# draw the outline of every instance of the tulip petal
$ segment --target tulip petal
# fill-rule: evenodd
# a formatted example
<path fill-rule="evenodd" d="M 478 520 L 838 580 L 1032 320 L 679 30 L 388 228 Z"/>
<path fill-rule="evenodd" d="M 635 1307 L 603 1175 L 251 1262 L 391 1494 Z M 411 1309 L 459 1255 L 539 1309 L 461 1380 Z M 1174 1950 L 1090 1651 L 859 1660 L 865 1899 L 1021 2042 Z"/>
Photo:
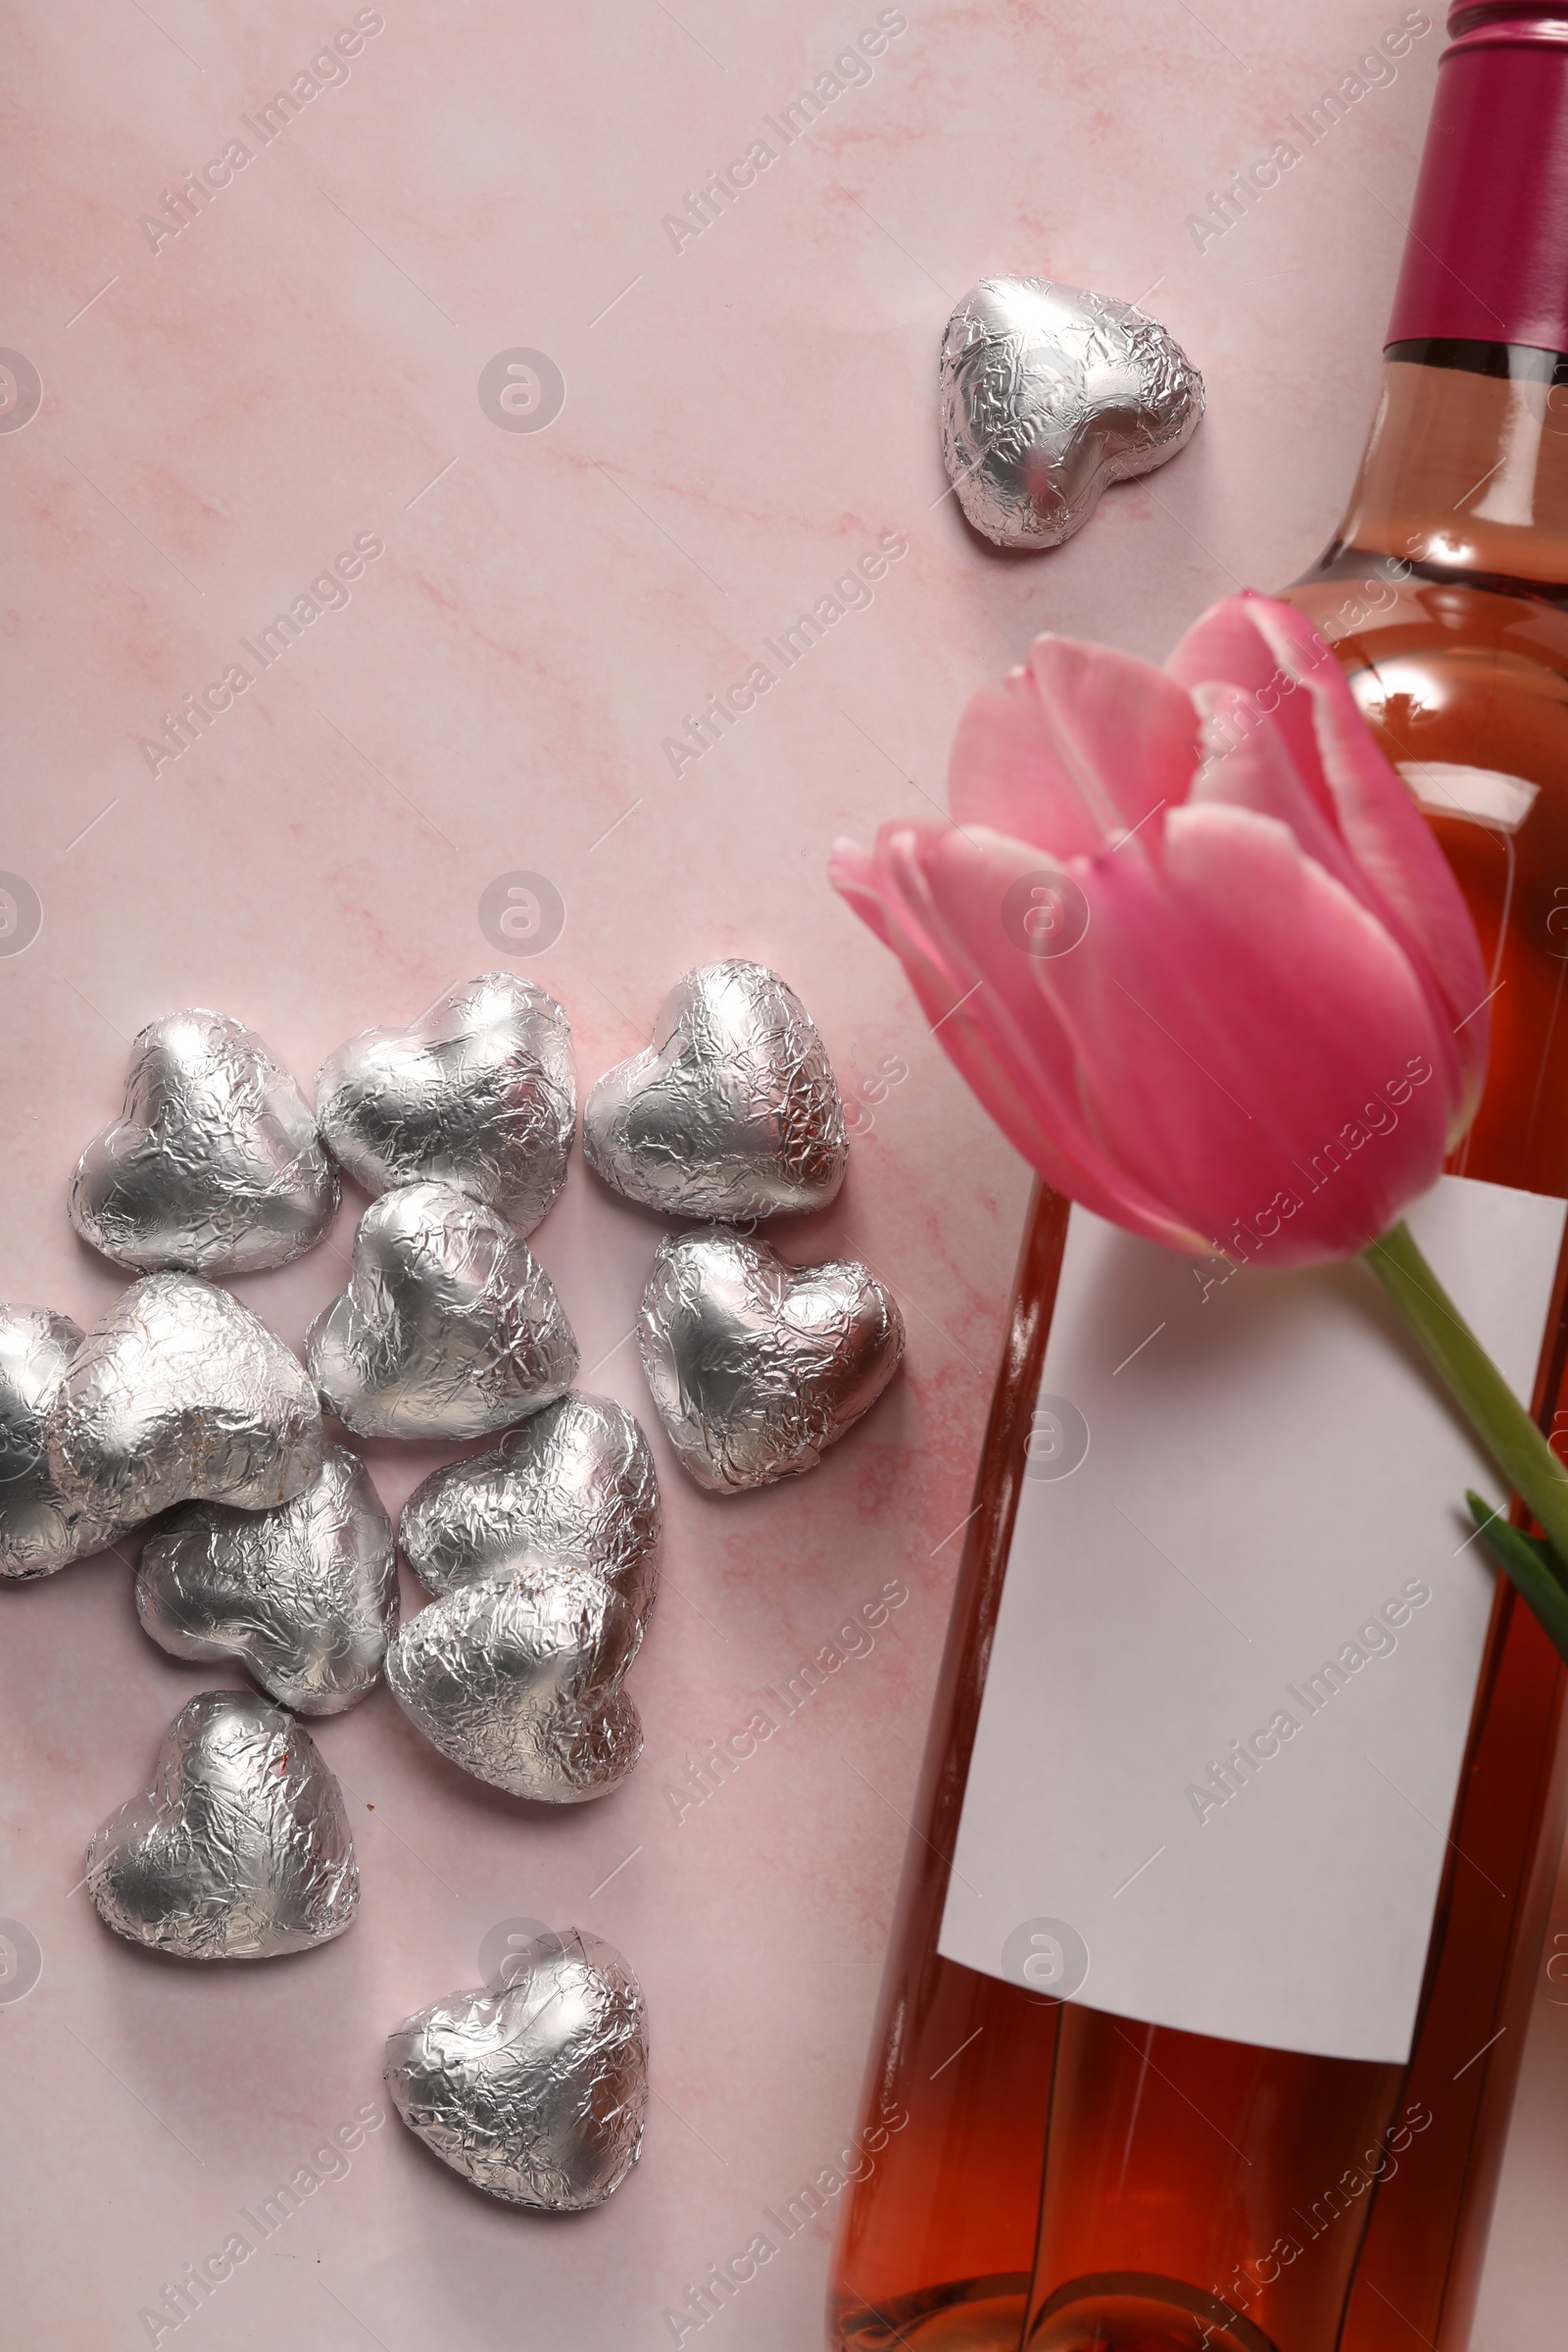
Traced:
<path fill-rule="evenodd" d="M 1205 1239 L 1174 1222 L 1155 1193 L 1134 1187 L 1102 1150 L 1082 1113 L 1076 1056 L 1034 979 L 1037 958 L 1009 928 L 1004 911 L 1009 891 L 1039 869 L 1038 850 L 988 831 L 948 829 L 923 822 L 882 827 L 873 853 L 841 844 L 828 871 L 855 910 L 898 953 L 942 1048 L 1012 1143 L 1049 1182 L 1108 1219 L 1180 1250 L 1203 1250 Z"/>
<path fill-rule="evenodd" d="M 1372 903 L 1427 976 L 1447 1017 L 1446 1057 L 1455 1070 L 1456 1130 L 1466 1124 L 1478 1098 L 1490 1042 L 1490 1015 L 1482 1008 L 1489 985 L 1471 918 L 1451 870 L 1413 799 L 1377 746 L 1339 662 L 1303 613 L 1276 600 L 1250 596 L 1225 600 L 1200 619 L 1176 648 L 1167 665 L 1180 682 L 1195 689 L 1202 677 L 1227 680 L 1251 695 L 1264 723 L 1278 725 L 1291 748 L 1295 764 L 1308 783 L 1320 772 L 1337 830 L 1375 898 Z"/>
<path fill-rule="evenodd" d="M 848 839 L 836 841 L 828 868 L 830 882 L 884 946 L 899 952 L 880 895 L 880 870 L 876 856 Z"/>
<path fill-rule="evenodd" d="M 1159 807 L 1181 802 L 1198 760 L 1199 718 L 1188 694 L 1159 668 L 1114 649 L 1049 634 L 1035 640 L 1028 667 L 1010 673 L 1004 693 L 978 693 L 963 713 L 949 766 L 949 806 L 957 824 L 984 827 L 1041 848 L 1059 859 L 1090 853 L 1103 841 L 1142 825 Z M 1157 853 L 1157 827 L 1151 827 L 1150 852 Z"/>
<path fill-rule="evenodd" d="M 1059 762 L 1043 730 L 1037 703 L 1029 692 L 985 690 L 974 694 L 962 714 L 950 756 L 947 798 L 955 821 L 967 829 L 984 827 L 1029 844 L 1058 859 L 1091 853 L 1102 840 L 1102 828 Z"/>
<path fill-rule="evenodd" d="M 1284 737 L 1296 767 L 1332 822 L 1334 807 L 1321 772 L 1321 760 L 1310 710 L 1298 699 L 1290 681 L 1295 671 L 1281 666 L 1280 650 L 1265 633 L 1261 617 L 1270 601 L 1247 591 L 1219 602 L 1199 617 L 1178 643 L 1164 663 L 1169 674 L 1191 692 L 1202 683 L 1220 681 L 1239 687 L 1248 699 L 1256 721 L 1273 723 Z"/>
<path fill-rule="evenodd" d="M 1463 900 L 1435 840 L 1370 733 L 1331 651 L 1294 609 L 1252 596 L 1225 600 L 1189 631 L 1163 675 L 1130 657 L 1052 636 L 1036 641 L 1029 666 L 969 705 L 953 753 L 951 831 L 927 823 L 884 826 L 872 853 L 842 845 L 831 870 L 844 896 L 904 961 L 942 1045 L 1009 1137 L 1051 1182 L 1102 1215 L 1182 1250 L 1215 1248 L 1280 1267 L 1336 1258 L 1366 1247 L 1435 1179 L 1485 1067 L 1484 967 Z M 1082 918 L 1040 932 L 1036 908 L 1061 903 L 1064 872 Z M 1198 766 L 1200 721 L 1210 731 L 1209 756 Z"/>
<path fill-rule="evenodd" d="M 1477 1097 L 1488 1054 L 1490 1015 L 1479 1011 L 1489 985 L 1473 923 L 1453 872 L 1408 789 L 1378 748 L 1339 661 L 1311 659 L 1322 642 L 1305 617 L 1290 607 L 1267 601 L 1259 622 L 1268 638 L 1305 664 L 1302 674 L 1311 701 L 1324 771 L 1343 834 L 1353 858 L 1427 961 L 1448 1012 L 1462 1063 Z"/>
<path fill-rule="evenodd" d="M 1285 732 L 1267 720 L 1260 724 L 1242 688 L 1209 683 L 1194 688 L 1195 703 L 1216 725 L 1228 748 L 1212 754 L 1195 780 L 1190 806 L 1233 805 L 1275 817 L 1290 827 L 1299 847 L 1388 929 L 1405 956 L 1428 998 L 1431 1016 L 1442 1048 L 1440 1067 L 1451 1117 L 1450 1141 L 1467 1125 L 1475 1104 L 1469 1098 L 1468 1073 L 1446 1000 L 1422 944 L 1354 856 L 1338 826 L 1302 777 L 1290 754 Z"/>
<path fill-rule="evenodd" d="M 1089 1122 L 1101 1147 L 1136 1191 L 1155 1193 L 1175 1219 L 1226 1243 L 1270 1218 L 1266 1262 L 1280 1266 L 1344 1255 L 1375 1239 L 1440 1172 L 1448 1129 L 1440 1033 L 1418 976 L 1383 925 L 1298 847 L 1286 824 L 1250 810 L 1209 804 L 1174 812 L 1158 873 L 1131 858 L 1102 856 L 1088 880 L 1095 955 L 1039 962 L 1037 976 L 1077 1054 Z"/>

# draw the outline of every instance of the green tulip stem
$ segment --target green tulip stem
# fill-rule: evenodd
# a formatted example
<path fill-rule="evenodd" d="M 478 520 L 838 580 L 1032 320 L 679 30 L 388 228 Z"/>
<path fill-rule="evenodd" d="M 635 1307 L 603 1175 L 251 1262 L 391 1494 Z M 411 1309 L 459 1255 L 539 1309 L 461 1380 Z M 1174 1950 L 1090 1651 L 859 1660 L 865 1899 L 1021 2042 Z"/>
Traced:
<path fill-rule="evenodd" d="M 1403 1315 L 1435 1369 L 1439 1372 L 1506 1484 L 1526 1504 L 1546 1537 L 1555 1560 L 1532 1577 L 1521 1544 L 1494 1541 L 1493 1549 L 1560 1650 L 1568 1634 L 1560 1562 L 1568 1562 L 1568 1474 L 1443 1288 L 1403 1220 L 1362 1253 L 1371 1268 Z M 1481 1532 L 1491 1534 L 1491 1520 L 1481 1518 Z M 1508 1531 L 1499 1522 L 1495 1534 L 1502 1539 Z"/>

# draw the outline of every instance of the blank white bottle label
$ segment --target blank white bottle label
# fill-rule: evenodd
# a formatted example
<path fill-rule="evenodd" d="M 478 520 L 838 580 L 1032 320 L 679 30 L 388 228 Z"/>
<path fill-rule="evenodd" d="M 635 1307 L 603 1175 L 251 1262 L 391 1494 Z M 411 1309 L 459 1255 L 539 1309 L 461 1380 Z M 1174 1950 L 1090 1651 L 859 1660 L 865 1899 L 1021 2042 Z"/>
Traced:
<path fill-rule="evenodd" d="M 1341 2058 L 1400 2062 L 1407 2058 L 1496 1574 L 1463 1504 L 1467 1486 L 1502 1504 L 1503 1486 L 1367 1270 L 1357 1262 L 1294 1274 L 1194 1263 L 1074 1208 L 938 1948 L 966 1966 L 1124 2016 L 1207 2035 Z M 1521 1398 L 1534 1385 L 1564 1219 L 1564 1202 L 1460 1178 L 1445 1178 L 1408 1218 L 1436 1272 Z M 1487 1872 L 1485 1852 L 1456 1865 Z"/>

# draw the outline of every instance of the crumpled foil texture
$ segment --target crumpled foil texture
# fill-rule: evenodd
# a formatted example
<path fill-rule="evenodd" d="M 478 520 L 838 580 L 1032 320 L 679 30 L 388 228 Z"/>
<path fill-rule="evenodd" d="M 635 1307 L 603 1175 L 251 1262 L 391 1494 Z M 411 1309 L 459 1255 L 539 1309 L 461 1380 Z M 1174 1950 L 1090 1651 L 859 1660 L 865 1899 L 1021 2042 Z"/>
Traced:
<path fill-rule="evenodd" d="M 1107 483 L 1149 472 L 1176 454 L 1195 433 L 1204 409 L 1202 379 L 1169 332 L 1135 307 L 1108 296 L 1041 278 L 1001 276 L 982 280 L 968 293 L 950 318 L 941 355 L 940 381 L 944 460 L 964 514 L 975 529 L 1001 546 L 1042 549 L 1057 545 L 1084 525 Z"/>
<path fill-rule="evenodd" d="M 449 1185 L 432 1181 L 408 1185 L 371 1202 L 358 1226 L 350 1287 L 314 1321 L 306 1338 L 309 1366 L 324 1400 L 349 1429 L 366 1436 L 460 1440 L 493 1433 L 551 1402 L 568 1388 L 578 1366 L 578 1348 L 549 1277 L 499 1211 Z"/>
<path fill-rule="evenodd" d="M 134 1282 L 78 1348 L 49 1403 L 45 1432 L 50 1472 L 64 1494 L 79 1508 L 127 1526 L 186 1499 L 221 1500 L 245 1509 L 267 1509 L 301 1494 L 318 1470 L 321 1448 L 320 1401 L 303 1367 L 283 1344 L 230 1294 L 185 1272 L 161 1272 Z"/>
<path fill-rule="evenodd" d="M 319 1242 L 338 1207 L 339 1186 L 299 1089 L 255 1032 L 233 1019 L 200 1008 L 156 1020 L 135 1039 L 121 1117 L 86 1146 L 68 1193 L 71 1220 L 85 1240 L 116 1262 L 143 1271 L 179 1268 L 217 1278 L 276 1267 L 297 1257 Z"/>
<path fill-rule="evenodd" d="M 211 1502 L 185 1505 L 145 1544 L 135 1583 L 136 1607 L 145 1632 L 173 1656 L 201 1660 L 238 1658 L 272 1699 L 308 1716 L 338 1713 L 361 1701 L 378 1680 L 399 1610 L 393 1527 L 363 1463 L 343 1446 L 328 1446 L 312 1486 L 292 1501 L 266 1512 L 249 1512 Z"/>
<path fill-rule="evenodd" d="M 615 1948 L 594 1936 L 573 1928 L 537 1937 L 523 1950 L 505 1989 L 459 1991 L 408 2018 L 387 2037 L 385 2079 L 398 2115 L 441 2160 L 485 2193 L 537 2212 L 577 2212 L 603 2203 L 620 2185 L 639 2157 L 648 2102 L 646 2007 L 637 1978 Z"/>
<path fill-rule="evenodd" d="M 656 1017 L 652 1046 L 609 1071 L 593 1088 L 584 1108 L 584 1155 L 601 1177 L 626 1198 L 668 1213 L 731 1221 L 819 1209 L 834 1198 L 844 1178 L 849 1146 L 839 1090 L 821 1039 L 796 995 L 776 973 L 754 962 L 731 960 L 690 970 L 668 993 Z"/>
<path fill-rule="evenodd" d="M 318 1078 L 318 1120 L 324 1140 L 341 1166 L 373 1196 L 424 1178 L 445 1181 L 497 1208 L 524 1235 L 539 1223 L 564 1186 L 575 1127 L 576 1086 L 569 1023 L 561 1005 L 539 986 L 509 973 L 492 972 L 449 993 L 410 1027 L 372 1029 L 341 1046 L 324 1062 Z"/>
<path fill-rule="evenodd" d="M 416 1726 L 451 1761 L 487 1784 L 534 1801 L 569 1805 L 606 1794 L 628 1776 L 642 1750 L 639 1713 L 620 1686 L 641 1641 L 643 1618 L 626 1596 L 590 1568 L 528 1564 L 459 1586 L 405 1622 L 389 1645 L 385 1672 L 392 1692 Z"/>
<path fill-rule="evenodd" d="M 433 1471 L 410 1496 L 399 1521 L 402 1549 L 422 1585 L 437 1597 L 463 1584 L 514 1567 L 588 1566 L 621 1591 L 645 1620 L 656 1587 L 661 1506 L 653 1456 L 636 1418 L 612 1399 L 573 1391 L 505 1435 L 498 1448 Z"/>
<path fill-rule="evenodd" d="M 710 1493 L 738 1493 L 808 1471 L 871 1406 L 898 1369 L 905 1338 L 902 1314 L 890 1291 L 866 1266 L 851 1259 L 804 1267 L 789 1266 L 764 1245 L 712 1226 L 666 1239 L 660 1247 L 638 1316 L 637 1336 L 645 1376 L 669 1439 L 688 1473 Z"/>
<path fill-rule="evenodd" d="M 301 1724 L 255 1693 L 220 1690 L 195 1697 L 172 1724 L 160 1747 L 153 1788 L 121 1806 L 100 1828 L 87 1852 L 87 1888 L 101 1916 L 118 1935 L 167 1954 L 197 1960 L 264 1959 L 309 1949 L 343 1933 L 355 1919 L 360 1880 L 339 1785 Z"/>
<path fill-rule="evenodd" d="M 45 1308 L 0 1304 L 0 1580 L 34 1580 L 107 1546 L 124 1528 L 114 1517 L 99 1517 L 67 1498 L 52 1474 L 46 1452 L 46 1419 L 56 1392 L 80 1344 L 83 1334 L 72 1318 Z"/>

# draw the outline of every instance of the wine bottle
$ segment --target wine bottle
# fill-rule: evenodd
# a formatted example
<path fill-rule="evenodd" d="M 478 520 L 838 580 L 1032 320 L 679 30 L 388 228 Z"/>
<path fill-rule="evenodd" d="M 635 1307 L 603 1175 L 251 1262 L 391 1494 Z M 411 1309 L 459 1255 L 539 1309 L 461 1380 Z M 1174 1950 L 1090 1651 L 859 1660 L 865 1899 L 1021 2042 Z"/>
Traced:
<path fill-rule="evenodd" d="M 908 2117 L 845 2201 L 829 2294 L 829 2341 L 844 2352 L 1391 2352 L 1418 2341 L 1446 2352 L 1465 2346 L 1564 1816 L 1563 1672 L 1538 1625 L 1500 1581 L 1480 1674 L 1408 2064 L 1311 2055 L 1177 2031 L 1049 1994 L 965 1967 L 937 1950 L 1067 1231 L 1066 1203 L 1042 1188 L 1030 1211 L 959 1575 L 867 2072 L 864 2114 Z M 1526 1192 L 1568 1198 L 1568 13 L 1494 1 L 1453 8 L 1371 435 L 1346 518 L 1320 563 L 1287 594 L 1314 620 L 1345 666 L 1364 714 L 1436 830 L 1465 891 L 1491 968 L 1494 1046 L 1486 1098 L 1454 1169 Z M 1533 1402 L 1544 1428 L 1562 1432 L 1568 1267 L 1559 1265 Z"/>

